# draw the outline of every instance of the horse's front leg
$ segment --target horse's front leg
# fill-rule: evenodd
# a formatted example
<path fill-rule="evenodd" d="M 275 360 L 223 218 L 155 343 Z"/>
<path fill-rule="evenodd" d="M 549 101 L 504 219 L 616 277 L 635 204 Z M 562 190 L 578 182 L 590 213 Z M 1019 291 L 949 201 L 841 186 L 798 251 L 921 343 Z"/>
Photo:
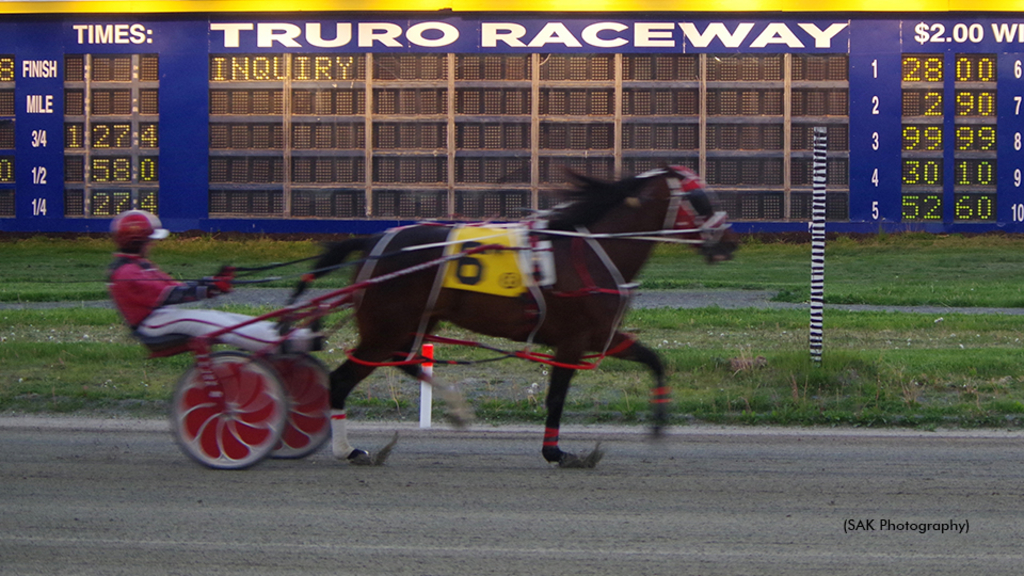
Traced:
<path fill-rule="evenodd" d="M 559 447 L 559 434 L 560 422 L 569 385 L 576 370 L 562 367 L 554 367 L 552 373 L 546 400 L 547 415 L 542 450 L 543 457 L 549 462 L 561 464 L 565 458 L 574 457 L 573 455 L 562 451 Z"/>
<path fill-rule="evenodd" d="M 561 467 L 574 468 L 594 468 L 604 455 L 598 446 L 592 452 L 581 457 L 569 452 L 562 451 L 559 447 L 559 436 L 560 422 L 571 379 L 575 373 L 575 369 L 554 366 L 546 399 L 547 415 L 542 451 L 543 457 L 549 462 L 557 464 Z"/>

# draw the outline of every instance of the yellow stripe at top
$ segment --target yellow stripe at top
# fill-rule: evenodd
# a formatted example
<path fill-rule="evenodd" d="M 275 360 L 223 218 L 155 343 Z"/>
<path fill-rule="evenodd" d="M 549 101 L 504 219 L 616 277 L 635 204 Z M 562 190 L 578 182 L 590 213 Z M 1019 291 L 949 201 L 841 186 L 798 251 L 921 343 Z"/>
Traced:
<path fill-rule="evenodd" d="M 334 12 L 433 12 L 437 11 L 499 13 L 519 12 L 560 13 L 641 12 L 927 12 L 963 11 L 968 12 L 1024 12 L 1024 0 L 855 0 L 537 0 L 344 0 L 294 0 L 287 2 L 264 0 L 95 0 L 73 1 L 16 1 L 0 0 L 0 14 L 138 14 L 161 13 L 266 13 L 311 11 Z"/>

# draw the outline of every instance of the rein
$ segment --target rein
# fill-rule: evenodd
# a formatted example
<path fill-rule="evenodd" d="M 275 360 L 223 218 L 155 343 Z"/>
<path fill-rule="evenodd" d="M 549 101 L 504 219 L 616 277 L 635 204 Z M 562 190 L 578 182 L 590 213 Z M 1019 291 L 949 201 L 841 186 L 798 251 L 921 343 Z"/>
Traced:
<path fill-rule="evenodd" d="M 234 267 L 235 272 L 242 276 L 250 275 L 254 273 L 282 268 L 321 258 L 318 255 L 308 257 L 285 262 L 268 264 L 263 266 L 241 267 Z M 262 278 L 248 279 L 236 279 L 231 283 L 242 285 L 254 285 L 267 283 L 295 278 L 301 278 L 321 270 L 312 270 L 314 271 L 286 275 L 270 276 Z M 324 271 L 331 271 L 346 266 L 359 264 L 371 258 L 365 258 L 322 269 Z M 206 278 L 201 279 L 177 279 L 165 280 L 169 283 L 176 282 L 201 281 Z"/>
<path fill-rule="evenodd" d="M 319 258 L 319 255 L 308 257 L 281 263 L 274 263 L 262 266 L 242 267 L 234 267 L 235 272 L 242 276 L 246 276 L 258 272 L 273 270 L 290 266 Z M 249 285 L 261 284 L 292 278 L 302 277 L 302 274 L 291 274 L 293 275 L 276 276 L 254 279 L 235 279 L 232 284 Z"/>
<path fill-rule="evenodd" d="M 610 239 L 619 239 L 648 241 L 685 244 L 702 244 L 707 240 L 701 239 L 688 239 L 672 238 L 672 236 L 691 234 L 705 234 L 711 232 L 715 232 L 720 235 L 726 229 L 730 228 L 731 224 L 720 224 L 727 216 L 725 212 L 717 212 L 700 227 L 689 229 L 659 230 L 640 232 L 606 233 L 598 233 L 541 229 L 534 231 L 535 234 L 542 235 L 561 236 L 575 238 Z"/>
<path fill-rule="evenodd" d="M 316 259 L 321 256 L 318 255 L 308 257 L 281 263 L 274 263 L 262 266 L 252 267 L 235 267 L 235 271 L 244 273 L 259 272 L 289 266 Z"/>

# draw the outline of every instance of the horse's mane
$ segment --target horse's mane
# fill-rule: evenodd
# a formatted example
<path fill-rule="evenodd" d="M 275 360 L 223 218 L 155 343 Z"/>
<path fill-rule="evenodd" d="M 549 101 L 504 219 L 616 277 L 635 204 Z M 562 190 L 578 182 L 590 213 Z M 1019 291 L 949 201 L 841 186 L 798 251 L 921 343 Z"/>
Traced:
<path fill-rule="evenodd" d="M 548 229 L 557 230 L 575 230 L 577 226 L 589 226 L 598 221 L 613 208 L 619 205 L 629 197 L 634 196 L 646 184 L 646 180 L 633 177 L 614 182 L 605 181 L 569 171 L 568 175 L 576 188 L 565 192 L 568 202 L 554 208 L 544 216 L 548 219 Z"/>

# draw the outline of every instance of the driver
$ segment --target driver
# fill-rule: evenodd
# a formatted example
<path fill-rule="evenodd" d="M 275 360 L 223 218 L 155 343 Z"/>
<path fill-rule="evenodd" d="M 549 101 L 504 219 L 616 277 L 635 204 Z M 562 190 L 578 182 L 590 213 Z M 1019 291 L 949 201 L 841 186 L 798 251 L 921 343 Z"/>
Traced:
<path fill-rule="evenodd" d="M 251 316 L 216 310 L 180 307 L 176 305 L 202 300 L 231 292 L 234 273 L 233 267 L 225 267 L 212 278 L 186 282 L 177 281 L 156 267 L 147 257 L 153 241 L 166 238 L 169 234 L 155 215 L 143 210 L 129 210 L 118 215 L 111 223 L 111 232 L 117 248 L 108 272 L 108 290 L 115 304 L 133 333 L 145 344 L 153 344 L 173 336 L 201 336 L 253 320 Z M 259 321 L 227 332 L 217 338 L 219 342 L 254 352 L 259 351 L 280 340 L 277 324 L 267 321 Z M 315 334 L 302 327 L 292 332 L 288 340 L 288 351 L 303 352 L 313 349 Z"/>

